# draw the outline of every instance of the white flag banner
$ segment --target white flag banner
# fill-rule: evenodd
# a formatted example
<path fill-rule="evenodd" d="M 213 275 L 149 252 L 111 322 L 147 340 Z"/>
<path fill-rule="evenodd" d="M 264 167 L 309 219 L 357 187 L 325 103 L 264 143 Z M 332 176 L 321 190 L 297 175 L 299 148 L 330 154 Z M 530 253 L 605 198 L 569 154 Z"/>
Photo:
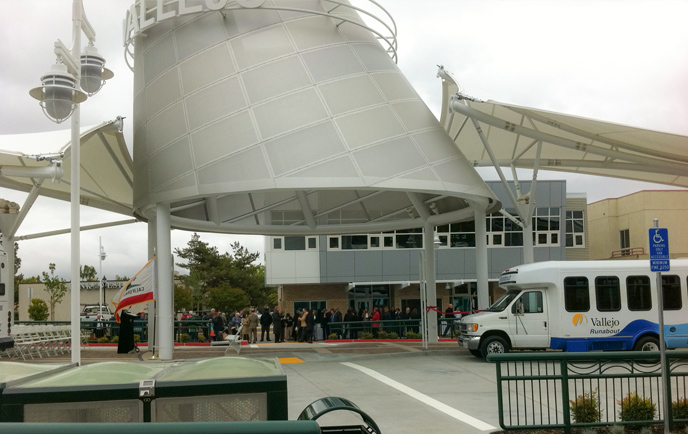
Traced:
<path fill-rule="evenodd" d="M 114 306 L 115 316 L 116 321 L 120 323 L 120 311 L 136 304 L 145 303 L 155 300 L 155 255 L 115 296 L 111 302 Z"/>

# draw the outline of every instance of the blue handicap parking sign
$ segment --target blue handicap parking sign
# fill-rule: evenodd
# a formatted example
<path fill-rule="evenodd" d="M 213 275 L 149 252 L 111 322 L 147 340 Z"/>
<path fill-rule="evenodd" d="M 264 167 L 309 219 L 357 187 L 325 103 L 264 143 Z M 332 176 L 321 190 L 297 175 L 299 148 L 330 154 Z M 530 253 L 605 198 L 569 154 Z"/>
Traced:
<path fill-rule="evenodd" d="M 651 270 L 655 272 L 668 271 L 670 270 L 669 252 L 669 245 L 668 232 L 667 228 L 649 228 L 649 251 Z"/>

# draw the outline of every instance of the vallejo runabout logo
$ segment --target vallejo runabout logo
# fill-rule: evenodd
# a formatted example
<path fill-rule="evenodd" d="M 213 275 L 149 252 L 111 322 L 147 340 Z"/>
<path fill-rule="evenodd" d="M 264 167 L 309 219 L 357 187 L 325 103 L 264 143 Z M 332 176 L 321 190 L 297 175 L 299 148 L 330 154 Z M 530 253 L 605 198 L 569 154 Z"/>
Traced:
<path fill-rule="evenodd" d="M 581 314 L 577 314 L 573 316 L 572 321 L 573 325 L 576 326 L 577 326 L 583 323 L 583 322 L 587 323 L 588 321 L 587 317 L 585 315 Z"/>

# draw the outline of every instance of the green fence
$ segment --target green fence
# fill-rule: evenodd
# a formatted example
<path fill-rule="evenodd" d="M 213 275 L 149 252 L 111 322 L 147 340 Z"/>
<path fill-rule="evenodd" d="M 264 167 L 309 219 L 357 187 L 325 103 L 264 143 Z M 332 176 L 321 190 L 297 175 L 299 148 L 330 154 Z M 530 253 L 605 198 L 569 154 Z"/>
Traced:
<path fill-rule="evenodd" d="M 500 426 L 505 430 L 528 429 L 563 428 L 567 434 L 571 432 L 572 427 L 663 424 L 665 418 L 669 418 L 670 425 L 688 423 L 688 351 L 669 351 L 667 355 L 668 377 L 671 412 L 662 406 L 665 386 L 662 382 L 659 356 L 657 352 L 525 353 L 490 354 L 487 360 L 496 364 L 498 388 L 498 406 Z"/>

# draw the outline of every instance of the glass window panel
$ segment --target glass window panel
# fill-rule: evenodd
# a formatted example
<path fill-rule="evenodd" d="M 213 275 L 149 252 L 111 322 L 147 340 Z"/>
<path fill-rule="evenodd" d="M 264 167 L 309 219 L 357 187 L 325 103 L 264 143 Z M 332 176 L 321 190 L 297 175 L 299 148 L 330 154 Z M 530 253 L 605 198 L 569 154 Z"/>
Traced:
<path fill-rule="evenodd" d="M 564 280 L 564 285 L 565 307 L 566 311 L 571 312 L 587 312 L 590 308 L 590 302 L 588 280 L 586 277 L 566 277 Z"/>
<path fill-rule="evenodd" d="M 577 233 L 581 233 L 584 232 L 584 224 L 583 220 L 574 220 L 573 223 L 573 232 Z"/>
<path fill-rule="evenodd" d="M 572 233 L 573 231 L 573 221 L 569 220 L 567 220 L 566 223 L 566 232 L 568 233 Z"/>
<path fill-rule="evenodd" d="M 378 236 L 370 236 L 370 247 L 373 248 L 379 248 L 380 246 L 380 237 Z"/>
<path fill-rule="evenodd" d="M 664 306 L 664 310 L 680 310 L 682 306 L 680 280 L 677 275 L 662 275 L 663 302 Z"/>
<path fill-rule="evenodd" d="M 438 233 L 445 233 L 449 232 L 449 225 L 442 225 L 437 227 L 436 229 Z"/>
<path fill-rule="evenodd" d="M 566 247 L 573 247 L 574 245 L 574 238 L 572 234 L 566 234 Z"/>
<path fill-rule="evenodd" d="M 557 233 L 551 233 L 551 244 L 559 244 L 559 242 L 558 238 L 559 234 Z"/>
<path fill-rule="evenodd" d="M 342 243 L 342 250 L 349 250 L 368 249 L 368 235 L 341 235 Z"/>
<path fill-rule="evenodd" d="M 406 234 L 397 234 L 396 237 L 396 248 L 422 248 L 423 246 L 422 239 L 422 235 Z"/>
<path fill-rule="evenodd" d="M 495 245 L 501 245 L 503 244 L 502 239 L 502 235 L 500 234 L 493 234 L 492 240 L 492 244 Z"/>
<path fill-rule="evenodd" d="M 581 235 L 575 235 L 576 245 L 581 246 L 583 245 L 583 236 Z"/>
<path fill-rule="evenodd" d="M 536 244 L 541 245 L 548 244 L 548 238 L 546 233 L 544 234 L 537 234 L 538 239 L 538 243 Z"/>
<path fill-rule="evenodd" d="M 523 244 L 523 233 L 506 233 L 505 236 L 505 245 L 508 246 L 522 246 Z"/>
<path fill-rule="evenodd" d="M 335 237 L 331 237 L 333 238 L 329 238 L 329 247 L 332 248 L 339 248 L 339 238 Z"/>
<path fill-rule="evenodd" d="M 573 216 L 573 212 L 571 211 L 566 211 L 565 216 L 566 214 L 566 219 L 571 219 Z"/>
<path fill-rule="evenodd" d="M 557 232 L 560 228 L 560 224 L 559 226 L 560 221 L 558 217 L 551 217 L 550 219 L 549 230 L 557 230 Z"/>
<path fill-rule="evenodd" d="M 620 286 L 618 277 L 614 276 L 600 276 L 595 278 L 595 285 L 597 309 L 600 311 L 619 311 L 621 306 L 620 295 Z"/>
<path fill-rule="evenodd" d="M 280 250 L 282 249 L 282 239 L 280 238 L 274 238 L 273 241 L 273 249 Z"/>
<path fill-rule="evenodd" d="M 305 237 L 301 236 L 284 236 L 284 242 L 285 250 L 290 251 L 301 250 L 305 250 Z"/>
<path fill-rule="evenodd" d="M 645 311 L 650 310 L 652 306 L 650 280 L 648 276 L 629 276 L 626 278 L 627 296 L 628 306 L 630 311 Z"/>
<path fill-rule="evenodd" d="M 309 237 L 308 240 L 308 247 L 309 249 L 313 249 L 317 248 L 317 239 L 314 237 Z"/>
<path fill-rule="evenodd" d="M 491 231 L 494 232 L 502 232 L 504 229 L 504 218 L 502 217 L 492 217 L 491 220 L 492 220 Z"/>
<path fill-rule="evenodd" d="M 577 211 L 572 211 L 574 219 L 575 218 L 583 218 L 583 211 L 581 210 Z"/>
<path fill-rule="evenodd" d="M 450 237 L 450 247 L 475 247 L 475 234 L 452 234 Z"/>
<path fill-rule="evenodd" d="M 475 222 L 473 221 L 466 221 L 468 222 L 463 222 L 459 223 L 451 224 L 451 232 L 454 233 L 460 233 L 475 232 Z"/>
<path fill-rule="evenodd" d="M 447 246 L 448 244 L 448 236 L 444 235 L 440 235 L 439 238 L 440 242 L 440 246 Z"/>
<path fill-rule="evenodd" d="M 394 237 L 392 236 L 385 236 L 384 239 L 384 247 L 394 247 Z"/>
<path fill-rule="evenodd" d="M 534 228 L 539 231 L 544 231 L 549 230 L 549 223 L 547 218 L 543 218 L 539 217 L 536 220 Z"/>

